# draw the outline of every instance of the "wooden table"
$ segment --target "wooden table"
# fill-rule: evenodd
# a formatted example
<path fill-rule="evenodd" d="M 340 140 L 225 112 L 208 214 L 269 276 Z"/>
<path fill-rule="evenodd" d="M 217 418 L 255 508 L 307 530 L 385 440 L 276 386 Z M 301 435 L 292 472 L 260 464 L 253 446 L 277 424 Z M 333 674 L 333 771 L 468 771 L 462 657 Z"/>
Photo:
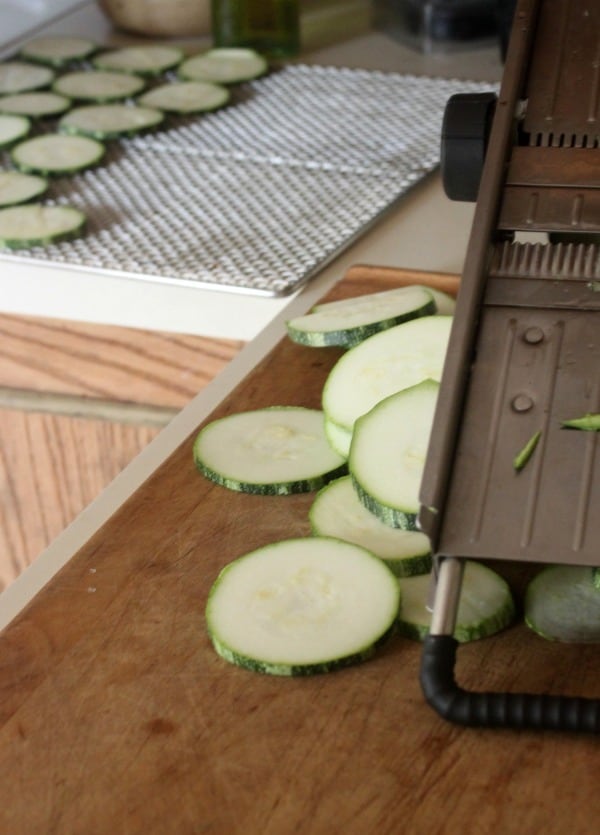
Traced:
<path fill-rule="evenodd" d="M 205 480 L 194 469 L 191 451 L 195 430 L 46 586 L 0 636 L 0 832 L 21 835 L 65 833 L 207 833 L 256 835 L 298 833 L 416 833 L 592 833 L 600 816 L 600 799 L 596 768 L 600 754 L 596 737 L 462 729 L 445 723 L 424 704 L 418 682 L 420 645 L 395 638 L 370 662 L 329 675 L 295 679 L 261 676 L 233 667 L 216 656 L 205 633 L 203 614 L 207 593 L 221 566 L 243 552 L 275 539 L 308 534 L 307 511 L 313 496 L 261 497 L 232 493 Z M 519 624 L 497 637 L 463 647 L 459 653 L 459 680 L 470 688 L 516 689 L 595 696 L 600 692 L 597 647 L 550 645 Z M 215 415 L 273 404 L 319 405 L 321 386 L 339 351 L 303 348 L 284 338 L 217 408 Z M 364 283 L 362 272 L 343 281 L 332 293 L 340 296 L 394 284 L 386 271 Z M 528 570 L 510 564 L 503 569 L 518 594 Z"/>

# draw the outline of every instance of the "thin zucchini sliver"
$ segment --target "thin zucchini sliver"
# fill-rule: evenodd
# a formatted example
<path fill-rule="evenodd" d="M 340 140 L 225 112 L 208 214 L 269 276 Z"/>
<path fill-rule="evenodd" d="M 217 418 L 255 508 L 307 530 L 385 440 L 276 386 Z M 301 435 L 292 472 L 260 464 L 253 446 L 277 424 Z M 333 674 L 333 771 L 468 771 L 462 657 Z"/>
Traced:
<path fill-rule="evenodd" d="M 86 71 L 68 73 L 59 78 L 53 86 L 54 91 L 73 99 L 92 101 L 99 103 L 122 100 L 138 94 L 145 86 L 144 80 L 137 76 L 124 73 L 101 71 Z"/>
<path fill-rule="evenodd" d="M 400 593 L 397 579 L 382 562 L 363 548 L 333 539 L 315 537 L 285 540 L 271 544 L 242 556 L 224 568 L 211 588 L 206 607 L 206 620 L 208 632 L 217 653 L 227 661 L 260 673 L 293 676 L 328 672 L 369 658 L 393 630 L 400 600 Z"/>
<path fill-rule="evenodd" d="M 230 98 L 229 91 L 224 87 L 207 82 L 172 82 L 157 87 L 141 95 L 137 100 L 140 105 L 179 114 L 185 114 L 212 111 L 226 105 Z"/>
<path fill-rule="evenodd" d="M 19 143 L 12 151 L 12 158 L 15 165 L 21 170 L 27 173 L 54 174 L 78 172 L 99 162 L 105 151 L 104 146 L 96 140 L 88 137 L 70 136 L 59 134 L 47 134 Z"/>
<path fill-rule="evenodd" d="M 23 203 L 38 197 L 46 191 L 48 187 L 48 182 L 46 178 L 10 170 L 11 171 L 0 171 L 0 207 L 12 206 Z"/>
<path fill-rule="evenodd" d="M 127 135 L 131 135 L 158 126 L 164 119 L 164 114 L 161 110 L 122 104 L 107 104 L 103 105 L 89 105 L 73 109 L 60 120 L 59 127 L 62 132 L 87 136 L 98 139 L 107 139 Z"/>
<path fill-rule="evenodd" d="M 309 511 L 309 519 L 313 534 L 337 538 L 363 547 L 385 561 L 389 568 L 398 576 L 409 576 L 426 573 L 431 570 L 431 550 L 428 537 L 420 531 L 408 531 L 388 526 L 367 510 L 358 498 L 350 477 L 344 476 L 331 482 L 319 491 Z"/>
<path fill-rule="evenodd" d="M 0 97 L 0 112 L 29 117 L 41 117 L 55 115 L 63 112 L 69 108 L 71 103 L 70 99 L 57 93 L 46 91 L 33 91 Z"/>
<path fill-rule="evenodd" d="M 85 59 L 95 51 L 97 45 L 89 39 L 72 36 L 41 36 L 28 41 L 21 50 L 21 56 L 26 59 L 57 66 L 61 66 L 70 62 Z"/>
<path fill-rule="evenodd" d="M 317 489 L 333 478 L 346 473 L 345 459 L 333 451 L 327 442 L 323 426 L 323 414 L 319 410 L 283 406 L 238 413 L 211 422 L 200 431 L 194 443 L 194 460 L 201 473 L 214 482 L 235 491 L 271 495 L 285 495 Z"/>
<path fill-rule="evenodd" d="M 180 65 L 178 73 L 182 79 L 196 81 L 209 81 L 221 84 L 231 84 L 256 78 L 265 73 L 269 67 L 266 59 L 254 50 L 245 48 L 216 48 L 189 58 Z"/>
<path fill-rule="evenodd" d="M 594 576 L 595 569 L 591 567 L 560 565 L 551 565 L 543 568 L 529 584 L 525 596 L 525 622 L 536 633 L 549 640 L 570 643 L 593 643 L 600 642 L 600 591 Z"/>
<path fill-rule="evenodd" d="M 44 88 L 51 84 L 55 76 L 54 72 L 50 68 L 37 66 L 21 61 L 11 61 L 0 64 L 0 95 L 17 93 Z"/>
<path fill-rule="evenodd" d="M 492 569 L 475 561 L 466 560 L 454 634 L 456 640 L 463 643 L 488 637 L 509 626 L 515 618 L 516 607 L 510 588 L 504 579 Z M 421 575 L 400 579 L 402 598 L 399 617 L 399 631 L 406 637 L 416 640 L 423 640 L 429 632 L 431 613 L 428 607 L 431 587 L 431 575 Z"/>
<path fill-rule="evenodd" d="M 26 117 L 22 116 L 7 114 L 0 114 L 0 148 L 10 145 L 27 135 L 31 128 L 31 122 Z"/>
<path fill-rule="evenodd" d="M 179 48 L 161 45 L 127 47 L 101 53 L 95 57 L 93 63 L 98 69 L 152 75 L 157 75 L 175 67 L 183 60 L 184 54 Z"/>
<path fill-rule="evenodd" d="M 0 209 L 0 245 L 10 248 L 26 248 L 53 243 L 75 234 L 80 231 L 85 222 L 85 215 L 76 208 L 68 206 L 49 206 L 35 203 L 26 205 Z"/>

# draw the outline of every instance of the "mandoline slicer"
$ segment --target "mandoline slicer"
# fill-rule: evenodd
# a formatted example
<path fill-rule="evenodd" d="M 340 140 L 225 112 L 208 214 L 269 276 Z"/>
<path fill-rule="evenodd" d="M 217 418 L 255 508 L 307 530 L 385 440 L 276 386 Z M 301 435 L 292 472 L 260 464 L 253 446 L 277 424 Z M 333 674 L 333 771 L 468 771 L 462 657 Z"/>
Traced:
<path fill-rule="evenodd" d="M 456 95 L 447 102 L 442 139 L 442 171 L 446 192 L 451 199 L 476 199 L 476 207 L 422 485 L 419 522 L 433 542 L 435 591 L 430 633 L 424 647 L 420 679 L 426 699 L 445 719 L 466 725 L 600 732 L 600 700 L 529 694 L 467 692 L 456 683 L 454 670 L 457 645 L 452 636 L 462 577 L 463 558 L 600 566 L 600 443 L 597 432 L 565 432 L 560 421 L 600 410 L 600 4 L 589 0 L 518 0 L 499 97 L 490 94 Z M 526 466 L 518 474 L 513 467 L 514 456 L 538 430 L 541 438 Z"/>

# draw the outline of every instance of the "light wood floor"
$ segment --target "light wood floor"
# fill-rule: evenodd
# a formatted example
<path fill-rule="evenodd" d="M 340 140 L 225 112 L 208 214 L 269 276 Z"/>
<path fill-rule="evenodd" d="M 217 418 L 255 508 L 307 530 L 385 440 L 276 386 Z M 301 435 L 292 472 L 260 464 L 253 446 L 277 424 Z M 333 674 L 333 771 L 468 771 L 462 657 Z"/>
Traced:
<path fill-rule="evenodd" d="M 102 326 L 94 326 L 48 319 L 0 316 L 0 590 L 4 589 L 149 442 L 171 418 L 235 356 L 244 343 Z"/>

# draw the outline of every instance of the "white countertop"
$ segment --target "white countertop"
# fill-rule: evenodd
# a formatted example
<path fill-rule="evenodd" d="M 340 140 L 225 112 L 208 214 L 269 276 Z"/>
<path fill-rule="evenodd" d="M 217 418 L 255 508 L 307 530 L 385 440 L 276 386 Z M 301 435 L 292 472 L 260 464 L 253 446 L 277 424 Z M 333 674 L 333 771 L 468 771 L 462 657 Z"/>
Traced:
<path fill-rule="evenodd" d="M 0 278 L 0 311 L 252 340 L 227 368 L 209 384 L 0 597 L 0 628 L 6 625 L 112 514 L 135 491 L 285 334 L 285 319 L 307 310 L 352 264 L 365 263 L 446 272 L 461 272 L 473 213 L 472 205 L 451 203 L 444 196 L 438 175 L 433 175 L 414 188 L 388 214 L 293 297 L 274 299 L 110 277 L 99 277 L 64 269 L 3 266 Z M 423 55 L 400 46 L 382 33 L 373 33 L 302 58 L 313 63 L 496 81 L 502 72 L 495 48 L 461 53 Z M 94 4 L 77 4 L 77 11 L 51 24 L 50 31 L 89 34 L 100 40 L 111 31 L 105 18 Z M 16 1 L 0 0 L 0 16 Z M 55 0 L 39 0 L 40 6 L 57 7 Z M 30 24 L 37 32 L 40 22 Z"/>

